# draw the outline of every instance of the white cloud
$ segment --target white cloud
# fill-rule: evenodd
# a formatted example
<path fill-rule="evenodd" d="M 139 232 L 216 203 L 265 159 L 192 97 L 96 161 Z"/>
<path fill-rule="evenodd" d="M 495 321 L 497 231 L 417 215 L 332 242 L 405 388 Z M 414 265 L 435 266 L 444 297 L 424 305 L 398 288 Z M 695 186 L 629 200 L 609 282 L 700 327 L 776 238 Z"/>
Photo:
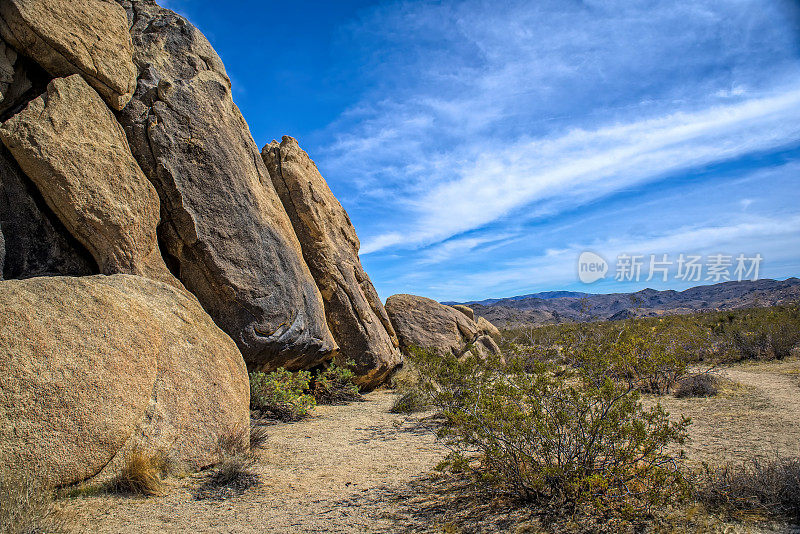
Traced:
<path fill-rule="evenodd" d="M 418 292 L 439 298 L 462 298 L 520 293 L 535 279 L 553 289 L 573 278 L 574 260 L 542 253 L 549 245 L 555 255 L 569 243 L 584 245 L 611 243 L 611 236 L 633 242 L 637 233 L 656 240 L 664 226 L 684 227 L 684 239 L 721 237 L 720 217 L 746 213 L 750 225 L 778 204 L 784 217 L 800 213 L 790 203 L 793 171 L 785 167 L 767 195 L 758 184 L 735 186 L 732 170 L 740 165 L 739 177 L 756 168 L 785 163 L 783 153 L 800 141 L 800 39 L 797 26 L 798 6 L 791 0 L 700 0 L 693 2 L 660 2 L 656 0 L 509 0 L 444 0 L 440 2 L 391 2 L 363 12 L 361 18 L 342 30 L 341 39 L 359 64 L 357 101 L 321 134 L 330 141 L 315 154 L 325 175 L 347 192 L 347 206 L 363 240 L 362 253 L 381 292 Z M 702 199 L 692 199 L 691 209 L 685 205 L 701 181 L 707 185 Z M 621 212 L 616 219 L 596 214 L 612 204 Z M 786 233 L 766 237 L 784 245 L 793 238 Z M 671 205 L 650 192 L 675 192 Z M 731 237 L 750 243 L 745 227 Z M 649 217 L 668 220 L 655 232 Z M 741 198 L 754 198 L 753 205 L 738 204 Z M 583 222 L 584 215 L 593 217 L 594 226 Z M 537 270 L 517 272 L 535 263 Z"/>
<path fill-rule="evenodd" d="M 452 179 L 435 181 L 431 189 L 410 200 L 413 215 L 405 233 L 393 232 L 379 235 L 366 241 L 363 250 L 364 254 L 395 246 L 413 247 L 439 241 L 494 221 L 519 208 L 547 200 L 567 200 L 572 207 L 619 190 L 655 180 L 670 172 L 728 159 L 779 146 L 800 138 L 800 88 L 793 87 L 773 96 L 751 99 L 732 105 L 718 106 L 692 113 L 678 112 L 663 117 L 610 126 L 591 131 L 576 129 L 563 136 L 553 139 L 521 140 L 509 147 L 474 147 L 475 158 L 466 162 L 454 160 L 446 167 L 452 170 Z"/>
<path fill-rule="evenodd" d="M 680 228 L 663 234 L 642 237 L 629 235 L 603 240 L 592 240 L 557 249 L 551 249 L 538 256 L 507 262 L 499 268 L 489 269 L 455 278 L 444 279 L 430 285 L 429 290 L 439 298 L 453 300 L 468 300 L 478 295 L 510 296 L 519 287 L 534 288 L 546 280 L 546 289 L 556 289 L 575 284 L 577 280 L 576 267 L 579 254 L 587 250 L 597 252 L 609 262 L 612 278 L 617 256 L 624 253 L 645 255 L 646 260 L 652 253 L 658 257 L 667 253 L 673 261 L 680 253 L 709 255 L 720 253 L 734 255 L 740 253 L 751 254 L 760 253 L 764 259 L 764 266 L 789 260 L 796 260 L 794 252 L 800 248 L 800 215 L 786 219 L 756 218 L 748 221 L 725 226 Z M 627 290 L 607 284 L 603 287 L 603 291 Z M 590 292 L 598 291 L 598 285 L 586 285 L 583 289 Z"/>

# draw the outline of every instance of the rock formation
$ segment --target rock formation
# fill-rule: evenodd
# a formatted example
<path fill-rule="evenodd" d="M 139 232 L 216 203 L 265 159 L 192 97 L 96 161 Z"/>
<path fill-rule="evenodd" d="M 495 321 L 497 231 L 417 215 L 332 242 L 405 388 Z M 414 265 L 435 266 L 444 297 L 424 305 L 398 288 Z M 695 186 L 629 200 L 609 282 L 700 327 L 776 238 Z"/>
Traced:
<path fill-rule="evenodd" d="M 485 329 L 481 327 L 468 317 L 466 313 L 428 298 L 403 294 L 388 297 L 385 308 L 397 333 L 401 348 L 405 351 L 412 346 L 421 348 L 449 352 L 459 357 L 473 348 L 479 355 L 500 354 L 500 349 Z"/>
<path fill-rule="evenodd" d="M 402 361 L 395 330 L 358 258 L 359 242 L 349 218 L 307 155 L 292 138 L 267 146 L 262 157 L 231 95 L 230 82 L 220 59 L 204 36 L 183 18 L 149 0 L 0 0 L 0 357 L 0 461 L 22 467 L 36 464 L 50 484 L 60 485 L 117 473 L 128 453 L 137 448 L 163 453 L 192 469 L 218 461 L 218 439 L 249 428 L 249 392 L 247 370 L 310 369 L 334 359 L 341 344 L 341 360 L 355 360 L 359 384 L 368 389 L 382 383 Z M 396 324 L 404 327 L 406 344 L 417 344 L 415 337 L 462 352 L 469 343 L 491 352 L 493 341 L 461 312 L 436 304 L 453 315 L 426 309 L 420 318 L 398 305 Z"/>
<path fill-rule="evenodd" d="M 458 304 L 450 306 L 465 315 L 471 320 L 475 321 L 474 312 L 470 307 L 465 305 Z"/>
<path fill-rule="evenodd" d="M 15 50 L 0 39 L 0 104 L 4 101 L 14 80 L 15 68 L 18 56 Z"/>
<path fill-rule="evenodd" d="M 322 295 L 328 324 L 340 349 L 341 359 L 354 361 L 358 385 L 369 390 L 381 383 L 401 362 L 396 335 L 382 304 L 358 257 L 360 244 L 354 228 L 346 212 L 333 194 L 314 163 L 292 137 L 284 136 L 281 143 L 274 141 L 263 148 L 262 154 L 276 190 L 287 212 L 302 246 L 303 255 Z"/>
<path fill-rule="evenodd" d="M 132 59 L 131 38 L 127 31 L 127 20 L 125 10 L 113 2 L 102 0 L 4 0 L 0 5 L 0 36 L 17 51 L 33 59 L 54 77 L 58 77 L 79 74 L 100 93 L 113 108 L 120 110 L 128 103 L 136 86 L 137 71 Z"/>
<path fill-rule="evenodd" d="M 281 366 L 293 369 L 307 368 L 330 359 L 336 345 L 326 324 L 322 299 L 303 258 L 301 248 L 242 115 L 231 99 L 230 82 L 219 57 L 203 35 L 183 18 L 149 0 L 119 0 L 128 12 L 134 49 L 134 60 L 141 72 L 134 98 L 119 116 L 137 160 L 160 194 L 162 209 L 161 241 L 180 280 L 200 301 L 219 326 L 235 340 L 250 367 L 269 370 Z"/>
<path fill-rule="evenodd" d="M 499 329 L 493 324 L 483 317 L 479 317 L 476 321 L 476 324 L 481 331 L 496 340 L 499 340 L 501 333 Z"/>
<path fill-rule="evenodd" d="M 77 276 L 95 274 L 99 272 L 95 261 L 80 243 L 72 237 L 47 206 L 35 186 L 22 172 L 5 147 L 0 144 L 0 228 L 5 244 L 5 261 L 2 267 L 3 277 L 10 279 L 49 275 L 73 275 Z"/>
<path fill-rule="evenodd" d="M 37 64 L 24 56 L 20 55 L 11 47 L 0 38 L 0 123 L 20 111 L 29 101 L 43 93 L 52 77 Z"/>
<path fill-rule="evenodd" d="M 0 280 L 4 279 L 3 278 L 3 270 L 5 262 L 5 242 L 2 231 L 2 223 L 0 220 Z"/>
<path fill-rule="evenodd" d="M 104 274 L 122 273 L 138 274 L 179 286 L 165 266 L 157 244 L 156 228 L 159 220 L 159 202 L 157 194 L 132 157 L 122 129 L 98 94 L 78 74 L 65 78 L 57 78 L 48 85 L 46 94 L 30 102 L 25 109 L 4 123 L 0 130 L 0 137 L 25 172 L 37 185 L 48 205 L 72 234 L 91 252 Z"/>
<path fill-rule="evenodd" d="M 210 319 L 194 299 L 171 286 L 132 275 L 78 277 L 44 277 L 0 282 L 0 418 L 0 459 L 21 466 L 38 464 L 53 484 L 69 484 L 93 476 L 123 451 L 136 445 L 146 450 L 168 452 L 172 459 L 196 468 L 215 463 L 217 438 L 249 426 L 249 391 L 244 363 L 234 343 Z"/>

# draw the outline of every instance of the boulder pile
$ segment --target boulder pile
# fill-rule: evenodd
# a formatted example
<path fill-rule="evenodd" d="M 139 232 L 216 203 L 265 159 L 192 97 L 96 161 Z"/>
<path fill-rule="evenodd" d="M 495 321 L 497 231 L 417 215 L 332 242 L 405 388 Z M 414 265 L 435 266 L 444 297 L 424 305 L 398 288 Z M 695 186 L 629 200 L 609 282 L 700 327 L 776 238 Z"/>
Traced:
<path fill-rule="evenodd" d="M 397 333 L 401 348 L 406 352 L 412 347 L 433 350 L 448 351 L 457 356 L 461 356 L 470 350 L 476 351 L 479 356 L 500 355 L 500 350 L 493 336 L 497 336 L 500 332 L 486 320 L 475 323 L 473 310 L 466 306 L 460 305 L 450 306 L 441 304 L 429 298 L 405 294 L 399 294 L 388 297 L 385 308 Z"/>
<path fill-rule="evenodd" d="M 357 384 L 366 391 L 382 384 L 402 363 L 402 349 L 415 345 L 463 352 L 469 345 L 494 354 L 498 349 L 490 335 L 497 330 L 464 307 L 451 308 L 420 297 L 396 295 L 384 306 L 359 260 L 359 241 L 351 220 L 310 158 L 290 136 L 259 149 L 231 95 L 231 84 L 221 60 L 203 34 L 182 17 L 150 0 L 1 0 L 0 11 L 0 361 L 0 461 L 19 466 L 37 463 L 53 485 L 70 484 L 116 470 L 127 452 L 140 447 L 159 451 L 192 469 L 216 463 L 220 438 L 249 429 L 248 371 L 313 369 L 334 360 L 353 361 Z"/>

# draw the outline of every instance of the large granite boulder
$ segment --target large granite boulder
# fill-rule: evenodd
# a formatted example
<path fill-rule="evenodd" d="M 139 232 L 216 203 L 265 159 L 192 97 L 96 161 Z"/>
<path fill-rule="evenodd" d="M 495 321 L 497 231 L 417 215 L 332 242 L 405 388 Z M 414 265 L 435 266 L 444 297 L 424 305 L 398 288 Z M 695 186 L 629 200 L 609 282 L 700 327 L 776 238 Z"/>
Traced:
<path fill-rule="evenodd" d="M 161 239 L 180 280 L 195 295 L 221 328 L 236 341 L 250 367 L 268 370 L 283 366 L 292 369 L 307 368 L 330 359 L 336 345 L 326 324 L 322 299 L 302 256 L 302 250 L 243 117 L 231 99 L 230 83 L 221 61 L 205 37 L 185 19 L 149 0 L 118 0 L 128 11 L 134 48 L 134 60 L 141 72 L 134 98 L 119 116 L 127 134 L 135 157 L 160 194 L 162 209 Z"/>
<path fill-rule="evenodd" d="M 82 277 L 48 277 L 0 281 L 0 403 L 0 460 L 13 466 L 39 465 L 51 484 L 70 484 L 93 476 L 110 465 L 119 464 L 122 453 L 136 446 L 146 450 L 164 452 L 175 461 L 197 469 L 218 461 L 216 447 L 219 437 L 249 426 L 249 389 L 245 364 L 234 343 L 213 322 L 192 297 L 166 284 L 131 275 L 97 276 Z"/>
<path fill-rule="evenodd" d="M 462 313 L 466 316 L 471 320 L 475 321 L 474 313 L 473 309 L 465 305 L 457 304 L 451 306 Z"/>
<path fill-rule="evenodd" d="M 474 349 L 479 355 L 500 354 L 500 349 L 491 337 L 464 313 L 454 308 L 424 297 L 405 294 L 401 294 L 388 297 L 385 307 L 399 339 L 401 348 L 405 351 L 412 347 L 448 352 L 460 356 L 470 349 Z"/>
<path fill-rule="evenodd" d="M 118 110 L 122 109 L 130 99 L 136 86 L 137 71 L 132 59 L 132 48 L 125 10 L 115 3 L 105 0 L 3 0 L 0 4 L 0 36 L 17 51 L 33 59 L 53 76 L 59 77 L 80 74 L 105 98 L 109 105 Z"/>
<path fill-rule="evenodd" d="M 355 361 L 356 384 L 366 389 L 379 385 L 402 361 L 397 339 L 385 310 L 368 276 L 361 265 L 358 255 L 360 244 L 354 228 L 345 210 L 335 197 L 314 163 L 292 137 L 284 136 L 281 143 L 274 141 L 263 148 L 262 154 L 274 186 L 288 214 L 301 244 L 304 256 L 323 298 L 328 325 L 339 347 L 342 359 Z"/>
<path fill-rule="evenodd" d="M 78 241 L 73 238 L 45 203 L 35 185 L 25 176 L 5 147 L 0 143 L 0 228 L 5 244 L 5 260 L 2 266 L 3 278 L 10 279 L 49 275 L 82 275 L 97 274 L 99 270 L 93 258 Z"/>
<path fill-rule="evenodd" d="M 497 340 L 501 337 L 501 333 L 499 329 L 493 324 L 484 317 L 477 317 L 476 324 L 481 331 L 486 334 Z"/>
<path fill-rule="evenodd" d="M 50 83 L 45 94 L 30 102 L 25 109 L 5 122 L 0 129 L 0 137 L 21 167 L 37 186 L 48 205 L 70 231 L 91 253 L 104 274 L 120 273 L 137 274 L 180 286 L 165 265 L 158 246 L 156 231 L 160 216 L 158 195 L 131 155 L 123 130 L 98 94 L 78 74 L 65 78 L 57 78 Z"/>

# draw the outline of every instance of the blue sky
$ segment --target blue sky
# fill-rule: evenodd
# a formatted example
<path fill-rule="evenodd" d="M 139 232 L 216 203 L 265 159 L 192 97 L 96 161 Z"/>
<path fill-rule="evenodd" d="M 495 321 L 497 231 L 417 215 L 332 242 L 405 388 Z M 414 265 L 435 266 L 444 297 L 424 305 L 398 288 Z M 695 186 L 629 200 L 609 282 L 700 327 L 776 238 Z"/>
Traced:
<path fill-rule="evenodd" d="M 470 300 L 563 289 L 593 292 L 631 291 L 646 287 L 684 289 L 698 282 L 614 281 L 613 270 L 618 254 L 670 254 L 762 254 L 761 277 L 800 276 L 800 3 L 791 0 L 583 1 L 254 2 L 170 0 L 162 4 L 183 14 L 204 32 L 222 57 L 233 85 L 233 93 L 259 146 L 286 133 L 298 138 L 349 213 L 362 242 L 361 259 L 382 298 L 402 291 L 444 300 Z M 595 251 L 612 263 L 610 277 L 587 286 L 577 280 L 577 258 L 583 250 Z"/>

